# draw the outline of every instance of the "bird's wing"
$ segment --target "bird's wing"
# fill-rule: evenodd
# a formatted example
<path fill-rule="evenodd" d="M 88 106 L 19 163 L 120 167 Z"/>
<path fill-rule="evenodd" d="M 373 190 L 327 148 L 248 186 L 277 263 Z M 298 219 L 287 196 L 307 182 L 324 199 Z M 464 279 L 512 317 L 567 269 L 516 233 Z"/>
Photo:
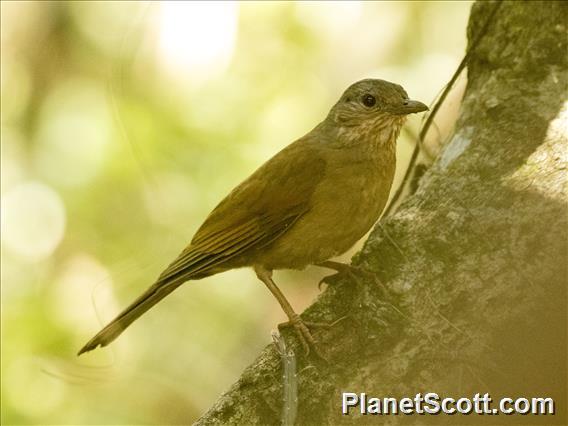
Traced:
<path fill-rule="evenodd" d="M 228 260 L 260 248 L 270 243 L 287 231 L 298 219 L 310 209 L 311 196 L 315 189 L 323 178 L 325 170 L 325 162 L 314 145 L 309 140 L 301 139 L 286 148 L 272 158 L 232 191 L 211 213 L 196 233 L 189 246 L 168 267 L 159 277 L 158 282 L 167 282 L 204 274 L 213 269 L 221 267 Z"/>
<path fill-rule="evenodd" d="M 156 282 L 96 335 L 80 350 L 79 354 L 89 351 L 99 346 L 106 346 L 115 339 L 134 321 L 187 280 L 193 278 L 207 276 L 214 270 L 218 271 L 223 269 L 223 264 L 236 256 L 244 255 L 260 248 L 273 241 L 287 231 L 304 214 L 310 209 L 311 195 L 323 178 L 325 170 L 325 162 L 318 153 L 317 146 L 312 140 L 304 138 L 286 148 L 266 163 L 228 195 L 212 212 L 198 231 L 190 244 L 160 276 Z"/>

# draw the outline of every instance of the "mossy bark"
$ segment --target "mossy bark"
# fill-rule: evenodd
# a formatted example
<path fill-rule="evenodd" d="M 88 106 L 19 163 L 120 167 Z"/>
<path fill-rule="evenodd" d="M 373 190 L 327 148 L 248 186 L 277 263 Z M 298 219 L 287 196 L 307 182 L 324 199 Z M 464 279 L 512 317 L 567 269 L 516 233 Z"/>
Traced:
<path fill-rule="evenodd" d="M 423 176 L 416 192 L 390 217 L 379 223 L 353 262 L 375 273 L 390 293 L 387 297 L 375 280 L 363 278 L 356 281 L 347 277 L 321 294 L 302 317 L 314 321 L 332 321 L 348 314 L 347 319 L 317 336 L 330 363 L 304 358 L 298 346 L 298 424 L 443 423 L 527 423 L 566 424 L 568 212 L 566 179 L 568 116 L 566 105 L 568 86 L 567 42 L 568 2 L 503 2 L 468 64 L 468 84 L 455 133 L 429 171 Z M 502 396 L 553 397 L 556 401 L 555 416 L 366 416 L 341 414 L 341 391 L 364 392 L 371 396 L 412 396 L 421 391 L 457 397 L 489 392 L 494 400 Z M 281 423 L 283 392 L 281 359 L 271 344 L 196 424 L 264 425 Z M 473 5 L 468 28 L 469 41 L 479 32 L 496 3 L 480 2 Z M 294 341 L 293 335 L 285 335 L 289 343 Z"/>

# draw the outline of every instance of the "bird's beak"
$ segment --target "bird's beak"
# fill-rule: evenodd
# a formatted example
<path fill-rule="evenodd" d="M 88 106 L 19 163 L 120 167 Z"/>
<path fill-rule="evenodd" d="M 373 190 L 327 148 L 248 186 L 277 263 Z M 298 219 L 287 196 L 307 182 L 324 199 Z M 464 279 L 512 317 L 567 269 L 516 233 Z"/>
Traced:
<path fill-rule="evenodd" d="M 421 102 L 413 100 L 407 100 L 409 99 L 403 101 L 400 105 L 393 107 L 390 112 L 397 115 L 404 115 L 421 112 L 429 110 L 427 106 Z"/>

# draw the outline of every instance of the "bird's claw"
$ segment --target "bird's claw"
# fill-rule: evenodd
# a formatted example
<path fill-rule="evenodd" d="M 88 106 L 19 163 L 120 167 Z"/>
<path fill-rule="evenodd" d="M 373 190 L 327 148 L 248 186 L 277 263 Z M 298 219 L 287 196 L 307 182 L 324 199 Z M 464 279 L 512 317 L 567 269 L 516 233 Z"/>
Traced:
<path fill-rule="evenodd" d="M 374 282 L 379 282 L 378 277 L 374 273 L 362 268 L 356 266 L 334 262 L 334 268 L 337 272 L 334 274 L 323 277 L 318 284 L 318 289 L 321 289 L 321 285 L 325 283 L 329 285 L 334 285 L 344 277 L 347 277 L 352 279 L 359 283 L 361 277 L 370 280 Z"/>
<path fill-rule="evenodd" d="M 341 278 L 342 276 L 341 272 L 336 272 L 336 273 L 329 275 L 323 277 L 318 283 L 318 290 L 322 291 L 321 290 L 321 288 L 322 284 L 333 285 L 337 284 L 337 280 Z"/>
<path fill-rule="evenodd" d="M 351 265 L 333 262 L 333 267 L 337 272 L 331 275 L 323 277 L 318 284 L 318 289 L 321 290 L 321 285 L 324 283 L 330 285 L 334 285 L 341 281 L 345 277 L 354 281 L 358 284 L 361 284 L 361 278 L 374 283 L 379 287 L 385 298 L 387 298 L 392 294 L 375 273 L 363 268 Z"/>
<path fill-rule="evenodd" d="M 296 315 L 288 321 L 278 325 L 278 329 L 293 327 L 302 345 L 306 356 L 310 355 L 310 349 L 312 348 L 315 354 L 320 358 L 327 361 L 327 360 L 319 350 L 316 342 L 309 329 L 314 328 L 330 329 L 338 323 L 344 320 L 346 316 L 340 318 L 332 323 L 317 322 L 303 321 L 300 316 Z"/>

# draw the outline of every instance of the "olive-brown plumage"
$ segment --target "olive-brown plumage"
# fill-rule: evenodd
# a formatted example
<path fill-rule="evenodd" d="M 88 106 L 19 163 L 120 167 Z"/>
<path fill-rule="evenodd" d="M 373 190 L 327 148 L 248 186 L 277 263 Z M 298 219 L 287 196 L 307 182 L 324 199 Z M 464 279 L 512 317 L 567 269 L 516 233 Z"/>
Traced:
<path fill-rule="evenodd" d="M 95 336 L 80 350 L 79 354 L 110 343 L 129 325 L 168 294 L 185 282 L 239 267 L 252 267 L 278 300 L 298 332 L 303 344 L 314 344 L 310 333 L 271 279 L 273 269 L 301 269 L 310 264 L 320 264 L 346 251 L 365 234 L 378 219 L 387 202 L 395 170 L 395 144 L 406 115 L 428 109 L 423 103 L 409 100 L 402 86 L 376 79 L 366 79 L 351 85 L 332 108 L 326 119 L 310 132 L 275 155 L 232 191 L 210 214 L 182 253 L 164 270 L 155 283 Z"/>

